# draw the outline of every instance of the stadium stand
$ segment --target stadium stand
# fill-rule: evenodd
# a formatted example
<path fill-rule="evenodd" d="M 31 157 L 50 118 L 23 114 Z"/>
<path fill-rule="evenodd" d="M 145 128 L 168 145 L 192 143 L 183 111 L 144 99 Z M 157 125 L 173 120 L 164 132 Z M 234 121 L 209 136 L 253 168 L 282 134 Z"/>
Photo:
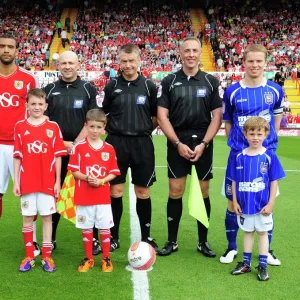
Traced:
<path fill-rule="evenodd" d="M 17 37 L 20 46 L 19 49 L 19 54 L 17 60 L 17 64 L 28 70 L 43 70 L 45 65 L 47 64 L 47 55 L 49 57 L 47 52 L 51 44 L 52 39 L 52 35 L 55 30 L 55 21 L 60 12 L 59 8 L 53 9 L 55 8 L 50 9 L 46 7 L 42 7 L 39 5 L 39 1 L 31 1 L 30 3 L 26 2 L 15 7 L 13 14 L 10 6 L 2 5 L 0 8 L 0 34 L 12 34 Z"/>

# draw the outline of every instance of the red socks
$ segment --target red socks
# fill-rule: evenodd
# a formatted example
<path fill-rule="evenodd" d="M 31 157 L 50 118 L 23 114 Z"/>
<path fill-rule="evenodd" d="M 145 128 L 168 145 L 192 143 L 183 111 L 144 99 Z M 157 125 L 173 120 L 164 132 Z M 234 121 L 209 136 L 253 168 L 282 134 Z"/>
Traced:
<path fill-rule="evenodd" d="M 42 245 L 42 257 L 43 259 L 49 257 L 51 257 L 52 251 L 52 242 L 43 242 Z"/>
<path fill-rule="evenodd" d="M 23 226 L 22 230 L 24 242 L 25 248 L 26 257 L 34 258 L 34 254 L 33 237 L 33 226 L 26 226 L 28 227 Z"/>
<path fill-rule="evenodd" d="M 110 229 L 100 229 L 100 238 L 102 246 L 102 257 L 110 257 L 110 238 L 111 232 L 110 234 Z"/>
<path fill-rule="evenodd" d="M 93 230 L 91 229 L 84 229 L 83 231 L 82 229 L 82 234 L 84 245 L 85 253 L 87 258 L 92 259 L 93 259 L 92 249 L 93 247 Z"/>

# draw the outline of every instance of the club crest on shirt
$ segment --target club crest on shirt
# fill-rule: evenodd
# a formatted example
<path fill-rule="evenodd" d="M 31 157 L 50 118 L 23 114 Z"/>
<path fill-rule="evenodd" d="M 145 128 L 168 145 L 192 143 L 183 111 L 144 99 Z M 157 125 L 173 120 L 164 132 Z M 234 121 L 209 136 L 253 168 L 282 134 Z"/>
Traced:
<path fill-rule="evenodd" d="M 269 105 L 273 103 L 273 95 L 274 97 L 273 93 L 269 92 L 268 92 L 264 93 L 264 95 L 265 103 Z"/>
<path fill-rule="evenodd" d="M 201 88 L 197 89 L 197 96 L 196 94 L 197 98 L 201 97 L 205 97 L 206 95 L 206 88 Z"/>
<path fill-rule="evenodd" d="M 137 98 L 136 103 L 139 104 L 144 105 L 146 101 L 146 96 L 142 95 L 138 95 Z"/>
<path fill-rule="evenodd" d="M 102 160 L 104 161 L 108 161 L 109 159 L 109 153 L 105 152 L 104 151 L 101 155 Z"/>
<path fill-rule="evenodd" d="M 268 171 L 268 163 L 261 162 L 260 167 L 260 171 L 262 174 L 266 174 Z"/>
<path fill-rule="evenodd" d="M 23 81 L 16 81 L 18 80 L 14 81 L 14 87 L 19 90 L 21 90 L 23 87 Z"/>
<path fill-rule="evenodd" d="M 46 133 L 49 138 L 52 138 L 53 136 L 53 131 L 48 129 L 46 129 Z"/>
<path fill-rule="evenodd" d="M 226 184 L 226 194 L 228 195 L 232 195 L 232 186 L 230 184 Z"/>
<path fill-rule="evenodd" d="M 22 201 L 21 206 L 23 210 L 26 209 L 30 208 L 29 207 L 29 202 L 27 201 Z"/>
<path fill-rule="evenodd" d="M 77 217 L 77 221 L 80 223 L 85 223 L 86 219 L 86 217 L 84 216 L 80 215 Z"/>

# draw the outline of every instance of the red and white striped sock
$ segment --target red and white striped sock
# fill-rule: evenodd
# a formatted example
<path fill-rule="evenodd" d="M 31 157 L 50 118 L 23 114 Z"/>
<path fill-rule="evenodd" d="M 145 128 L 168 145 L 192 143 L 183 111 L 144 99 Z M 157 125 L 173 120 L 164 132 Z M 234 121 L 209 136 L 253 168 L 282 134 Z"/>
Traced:
<path fill-rule="evenodd" d="M 102 258 L 106 257 L 110 257 L 110 238 L 111 234 L 110 229 L 100 229 L 100 238 L 102 246 Z"/>
<path fill-rule="evenodd" d="M 43 242 L 42 245 L 42 257 L 43 259 L 47 257 L 51 257 L 52 251 L 52 242 Z"/>
<path fill-rule="evenodd" d="M 33 227 L 32 225 L 30 226 L 23 226 L 22 230 L 23 236 L 23 237 L 25 248 L 26 257 L 34 258 L 34 254 L 33 237 Z"/>
<path fill-rule="evenodd" d="M 85 254 L 87 258 L 92 259 L 93 259 L 93 255 L 92 251 L 93 245 L 93 230 L 91 229 L 85 229 L 83 230 L 82 231 L 82 235 L 84 244 Z"/>

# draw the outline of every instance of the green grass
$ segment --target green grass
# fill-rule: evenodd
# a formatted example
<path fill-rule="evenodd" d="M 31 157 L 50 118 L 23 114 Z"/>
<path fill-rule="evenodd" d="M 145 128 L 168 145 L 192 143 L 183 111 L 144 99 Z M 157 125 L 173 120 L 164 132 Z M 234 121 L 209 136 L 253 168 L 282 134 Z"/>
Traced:
<path fill-rule="evenodd" d="M 211 182 L 210 195 L 212 206 L 209 241 L 213 249 L 217 254 L 217 258 L 213 259 L 205 258 L 196 252 L 197 238 L 196 221 L 188 215 L 187 205 L 188 187 L 184 197 L 184 210 L 180 226 L 178 241 L 180 251 L 168 257 L 157 257 L 153 271 L 149 273 L 151 299 L 160 300 L 193 299 L 255 299 L 259 297 L 266 299 L 299 299 L 298 287 L 300 277 L 298 269 L 300 262 L 298 251 L 300 247 L 298 225 L 300 205 L 299 200 L 300 172 L 287 172 L 287 179 L 280 181 L 280 193 L 275 206 L 275 232 L 272 247 L 282 262 L 281 267 L 269 267 L 270 282 L 257 282 L 255 268 L 252 273 L 236 277 L 229 274 L 235 264 L 225 265 L 219 264 L 219 257 L 226 248 L 224 221 L 226 201 L 220 194 L 228 152 L 225 137 L 215 138 L 214 170 L 214 178 Z M 19 200 L 12 195 L 10 185 L 9 192 L 4 199 L 4 214 L 0 222 L 0 264 L 1 268 L 0 277 L 1 286 L 0 299 L 92 299 L 133 299 L 131 273 L 125 270 L 127 263 L 127 250 L 130 245 L 130 236 L 128 196 L 124 196 L 124 214 L 121 225 L 121 249 L 112 254 L 115 271 L 110 274 L 103 274 L 100 269 L 100 257 L 96 257 L 96 264 L 93 270 L 85 274 L 80 274 L 76 270 L 78 264 L 84 256 L 80 230 L 66 220 L 62 220 L 58 229 L 57 248 L 53 255 L 57 268 L 57 273 L 47 274 L 41 270 L 39 258 L 35 268 L 27 274 L 22 274 L 17 271 L 20 261 L 25 257 L 21 231 L 22 219 L 19 210 Z M 157 180 L 151 191 L 153 207 L 152 234 L 162 247 L 167 238 L 166 205 L 168 193 L 167 167 L 156 168 Z M 278 154 L 285 170 L 300 170 L 300 138 L 282 137 L 279 144 Z M 166 166 L 166 149 L 165 136 L 155 136 L 156 166 Z M 238 241 L 239 249 L 238 260 L 242 260 L 242 234 L 239 233 Z M 254 247 L 253 266 L 257 266 L 258 260 L 257 242 Z M 38 223 L 38 238 L 41 242 L 41 219 Z"/>

